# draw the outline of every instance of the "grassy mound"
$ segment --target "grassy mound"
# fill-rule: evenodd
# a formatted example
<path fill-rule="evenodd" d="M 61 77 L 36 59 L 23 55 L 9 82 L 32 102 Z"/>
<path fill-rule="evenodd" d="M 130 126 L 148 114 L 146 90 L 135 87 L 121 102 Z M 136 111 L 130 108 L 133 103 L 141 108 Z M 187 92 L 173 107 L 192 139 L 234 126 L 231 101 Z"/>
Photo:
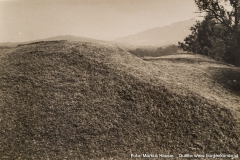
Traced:
<path fill-rule="evenodd" d="M 71 43 L 57 42 L 43 42 L 20 46 L 2 58 L 0 65 L 0 114 L 1 119 L 0 134 L 0 159 L 49 159 L 85 159 L 90 158 L 94 159 L 109 158 L 129 158 L 131 153 L 175 154 L 176 156 L 181 153 L 218 153 L 237 154 L 239 150 L 239 139 L 236 130 L 236 123 L 231 113 L 228 109 L 211 102 L 200 96 L 189 91 L 179 95 L 163 83 L 154 84 L 141 79 L 132 72 L 121 67 L 123 63 L 127 63 L 132 60 L 133 56 L 117 47 L 102 45 L 96 45 L 88 43 Z M 147 64 L 140 59 L 136 59 L 137 62 Z M 117 56 L 116 61 L 110 59 Z"/>

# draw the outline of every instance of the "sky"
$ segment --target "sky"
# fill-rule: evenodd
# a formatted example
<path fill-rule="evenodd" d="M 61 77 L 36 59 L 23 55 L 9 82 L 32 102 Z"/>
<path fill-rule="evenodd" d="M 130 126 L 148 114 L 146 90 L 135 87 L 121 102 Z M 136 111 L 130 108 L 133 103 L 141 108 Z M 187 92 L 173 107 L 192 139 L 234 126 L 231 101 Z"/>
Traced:
<path fill-rule="evenodd" d="M 188 20 L 196 16 L 197 7 L 193 0 L 0 0 L 0 42 L 20 42 L 47 38 L 62 35 L 69 35 L 80 36 L 104 40 L 111 40 L 140 32 L 149 29 L 169 25 L 172 23 L 180 21 Z"/>

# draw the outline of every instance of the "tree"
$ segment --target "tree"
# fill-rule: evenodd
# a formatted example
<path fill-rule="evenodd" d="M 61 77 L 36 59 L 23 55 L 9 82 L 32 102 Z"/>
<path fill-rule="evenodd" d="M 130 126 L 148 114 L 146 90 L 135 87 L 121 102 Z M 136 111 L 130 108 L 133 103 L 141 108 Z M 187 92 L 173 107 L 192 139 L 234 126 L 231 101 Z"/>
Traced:
<path fill-rule="evenodd" d="M 240 0 L 195 0 L 195 2 L 198 7 L 198 11 L 201 13 L 205 13 L 204 19 L 202 22 L 198 22 L 191 28 L 192 34 L 185 38 L 183 43 L 179 42 L 179 46 L 185 50 L 196 53 L 204 54 L 216 59 L 221 59 L 227 62 L 240 66 L 240 29 L 239 25 L 240 11 Z M 228 10 L 227 7 L 227 2 L 228 4 Z"/>
<path fill-rule="evenodd" d="M 198 21 L 195 25 L 191 27 L 192 34 L 185 38 L 184 41 L 186 42 L 182 43 L 179 42 L 179 46 L 184 50 L 190 52 L 206 55 L 213 58 L 218 58 L 219 56 L 219 52 L 217 52 L 217 48 L 219 48 L 219 46 L 223 46 L 222 44 L 223 40 L 219 37 L 224 37 L 222 34 L 226 32 L 222 32 L 222 31 L 218 25 L 213 25 L 216 23 L 207 17 L 209 16 L 208 14 L 202 22 L 200 22 Z"/>
<path fill-rule="evenodd" d="M 195 2 L 198 8 L 199 12 L 204 13 L 206 13 L 210 19 L 214 22 L 214 24 L 219 26 L 220 28 L 224 28 L 225 33 L 221 35 L 220 34 L 222 40 L 226 46 L 226 51 L 224 57 L 227 61 L 231 61 L 231 62 L 239 66 L 240 66 L 240 29 L 239 25 L 240 11 L 240 0 L 223 0 L 225 1 L 219 0 L 195 0 Z M 228 4 L 230 8 L 231 7 L 228 11 L 226 6 L 227 6 Z M 227 36 L 222 36 L 227 33 Z M 225 2 L 226 4 L 223 3 Z M 236 60 L 233 62 L 232 61 Z"/>

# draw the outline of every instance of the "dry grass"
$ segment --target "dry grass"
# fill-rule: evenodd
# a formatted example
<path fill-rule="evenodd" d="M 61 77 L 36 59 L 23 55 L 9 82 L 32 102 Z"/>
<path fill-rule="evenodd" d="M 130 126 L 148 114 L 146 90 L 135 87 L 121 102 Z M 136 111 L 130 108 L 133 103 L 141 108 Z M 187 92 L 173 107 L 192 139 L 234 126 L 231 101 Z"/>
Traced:
<path fill-rule="evenodd" d="M 172 79 L 173 83 L 178 84 L 182 87 L 186 88 L 208 99 L 216 102 L 232 110 L 236 118 L 240 118 L 240 68 L 225 64 L 208 58 L 204 56 L 198 55 L 191 55 L 185 54 L 183 55 L 176 55 L 160 57 L 159 56 L 158 60 L 152 59 L 152 61 L 149 57 L 148 61 L 150 61 L 158 68 L 160 68 L 161 72 L 167 73 L 167 79 Z M 164 76 L 159 75 L 160 78 Z"/>
<path fill-rule="evenodd" d="M 0 115 L 1 119 L 0 134 L 0 159 L 96 159 L 107 158 L 122 159 L 129 158 L 131 153 L 160 153 L 164 154 L 171 153 L 176 155 L 180 153 L 223 153 L 234 154 L 239 153 L 239 140 L 236 122 L 230 109 L 216 102 L 211 101 L 185 87 L 177 85 L 170 78 L 172 73 L 164 73 L 164 69 L 159 68 L 159 64 L 144 61 L 115 46 L 86 43 L 70 43 L 62 42 L 43 42 L 27 45 L 19 46 L 1 57 L 0 70 Z"/>

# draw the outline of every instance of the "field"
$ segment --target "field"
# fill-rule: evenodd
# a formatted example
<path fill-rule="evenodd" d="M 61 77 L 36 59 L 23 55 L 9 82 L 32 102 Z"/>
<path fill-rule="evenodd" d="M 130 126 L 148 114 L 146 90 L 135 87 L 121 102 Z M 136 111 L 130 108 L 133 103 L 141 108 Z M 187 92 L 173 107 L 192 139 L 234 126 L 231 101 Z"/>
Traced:
<path fill-rule="evenodd" d="M 239 127 L 240 111 L 240 68 L 214 61 L 202 56 L 185 54 L 168 56 L 155 59 L 151 58 L 144 60 L 133 55 L 116 45 L 79 42 L 55 41 L 42 42 L 42 41 L 10 48 L 1 49 L 0 58 L 0 159 L 112 159 L 125 159 L 130 158 L 131 154 L 173 154 L 176 158 L 179 153 L 200 154 L 240 154 L 240 131 Z"/>

